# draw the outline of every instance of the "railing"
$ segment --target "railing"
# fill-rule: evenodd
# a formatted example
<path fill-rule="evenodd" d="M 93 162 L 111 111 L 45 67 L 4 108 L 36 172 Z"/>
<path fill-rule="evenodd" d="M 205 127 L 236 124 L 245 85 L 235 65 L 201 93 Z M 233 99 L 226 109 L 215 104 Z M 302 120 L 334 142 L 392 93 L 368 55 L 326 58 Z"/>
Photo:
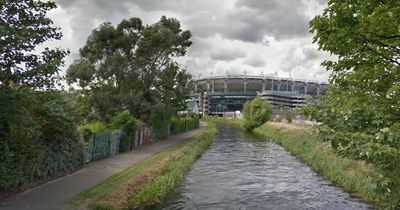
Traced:
<path fill-rule="evenodd" d="M 242 74 L 244 75 L 220 75 L 206 76 L 202 76 L 191 79 L 194 81 L 208 80 L 225 79 L 244 79 L 242 78 L 251 79 L 270 80 L 281 80 L 299 82 L 309 83 L 324 84 L 328 84 L 327 82 L 323 82 L 315 80 L 296 79 L 292 78 L 281 77 L 268 75 L 246 75 Z"/>

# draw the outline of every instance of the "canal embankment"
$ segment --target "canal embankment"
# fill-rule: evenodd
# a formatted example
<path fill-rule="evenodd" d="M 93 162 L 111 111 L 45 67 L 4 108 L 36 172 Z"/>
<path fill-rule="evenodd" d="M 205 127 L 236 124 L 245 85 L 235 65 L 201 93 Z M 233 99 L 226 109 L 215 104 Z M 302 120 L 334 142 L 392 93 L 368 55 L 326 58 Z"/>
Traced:
<path fill-rule="evenodd" d="M 261 137 L 265 141 L 270 141 L 280 145 L 287 151 L 310 167 L 321 176 L 329 180 L 335 185 L 340 187 L 345 191 L 350 193 L 378 208 L 383 208 L 386 203 L 384 199 L 379 197 L 375 191 L 375 187 L 372 177 L 379 175 L 379 171 L 371 164 L 367 164 L 363 161 L 358 161 L 340 156 L 333 150 L 329 143 L 321 141 L 316 133 L 312 131 L 310 126 L 286 124 L 286 123 L 267 122 L 263 125 L 253 130 L 253 132 Z M 234 126 L 241 127 L 243 122 L 242 120 L 235 119 L 213 118 L 208 119 L 213 122 L 226 124 Z"/>
<path fill-rule="evenodd" d="M 173 190 L 184 180 L 184 176 L 191 166 L 201 155 L 213 141 L 216 133 L 216 129 L 214 123 L 209 123 L 207 128 L 192 137 L 159 152 L 148 158 L 108 178 L 102 182 L 80 193 L 65 204 L 67 208 L 76 209 L 132 209 L 150 207 L 163 201 L 167 194 Z"/>

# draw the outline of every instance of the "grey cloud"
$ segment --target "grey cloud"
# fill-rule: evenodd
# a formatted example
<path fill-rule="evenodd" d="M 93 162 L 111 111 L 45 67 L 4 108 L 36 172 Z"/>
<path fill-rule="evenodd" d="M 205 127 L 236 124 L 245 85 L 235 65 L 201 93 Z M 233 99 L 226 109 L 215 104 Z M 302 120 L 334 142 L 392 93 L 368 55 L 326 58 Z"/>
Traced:
<path fill-rule="evenodd" d="M 227 61 L 232 61 L 246 56 L 246 53 L 240 49 L 238 48 L 227 48 L 221 47 L 213 50 L 210 55 L 210 58 L 214 60 Z"/>
<path fill-rule="evenodd" d="M 279 0 L 271 0 L 267 1 L 263 0 L 255 0 L 251 1 L 247 0 L 238 0 L 235 5 L 237 6 L 242 15 L 236 15 L 236 20 L 245 23 L 248 27 L 252 29 L 253 38 L 248 41 L 262 41 L 262 38 L 266 35 L 271 35 L 278 39 L 283 39 L 297 37 L 302 37 L 308 35 L 308 24 L 309 20 L 304 11 L 306 7 L 303 1 L 295 0 L 289 0 L 285 1 Z M 242 38 L 246 41 L 246 36 Z M 240 38 L 242 36 L 238 34 Z"/>
<path fill-rule="evenodd" d="M 265 62 L 261 57 L 257 56 L 253 56 L 249 58 L 243 63 L 254 67 L 265 67 L 266 63 Z"/>
<path fill-rule="evenodd" d="M 114 24 L 118 23 L 124 18 L 139 17 L 146 23 L 150 24 L 159 19 L 161 15 L 177 16 L 185 28 L 192 31 L 194 44 L 190 47 L 186 58 L 188 70 L 195 74 L 208 72 L 212 69 L 225 72 L 225 66 L 232 73 L 243 73 L 243 68 L 247 65 L 250 70 L 265 67 L 265 62 L 260 58 L 245 56 L 255 54 L 254 50 L 259 49 L 268 50 L 273 46 L 280 49 L 280 44 L 289 41 L 297 42 L 298 37 L 309 37 L 308 30 L 308 24 L 311 14 L 306 15 L 305 10 L 312 11 L 312 6 L 326 4 L 326 0 L 233 0 L 160 0 L 156 1 L 142 0 L 120 0 L 116 1 L 102 0 L 54 0 L 70 16 L 65 18 L 65 24 L 69 27 L 70 39 L 69 43 L 75 47 L 67 46 L 73 54 L 71 58 L 75 57 L 78 52 L 78 48 L 82 46 L 93 29 L 103 22 L 108 21 Z M 283 67 L 279 70 L 291 71 L 294 67 L 301 66 L 305 69 L 316 69 L 323 57 L 314 49 L 292 48 L 294 49 L 282 49 L 282 53 L 288 55 L 281 61 L 287 63 L 272 65 Z M 278 63 L 282 56 L 280 55 L 274 60 L 267 64 L 273 64 Z M 247 49 L 248 43 L 252 46 Z M 255 43 L 261 47 L 255 47 Z"/>

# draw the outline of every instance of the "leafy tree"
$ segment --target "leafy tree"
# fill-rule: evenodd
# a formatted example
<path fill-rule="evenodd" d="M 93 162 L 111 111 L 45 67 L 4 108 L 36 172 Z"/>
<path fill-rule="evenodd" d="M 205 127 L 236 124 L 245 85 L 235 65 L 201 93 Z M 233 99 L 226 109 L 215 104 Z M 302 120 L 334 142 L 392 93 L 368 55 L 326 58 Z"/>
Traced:
<path fill-rule="evenodd" d="M 132 133 L 132 132 L 136 131 L 137 127 L 138 127 L 138 123 L 134 117 L 132 116 L 128 110 L 126 110 L 119 113 L 114 117 L 112 118 L 111 123 L 114 128 L 119 129 L 117 128 L 122 128 L 124 131 Z"/>
<path fill-rule="evenodd" d="M 333 147 L 341 154 L 366 161 L 374 164 L 382 169 L 383 176 L 378 177 L 378 188 L 385 197 L 390 198 L 392 207 L 400 205 L 400 182 L 399 178 L 400 170 L 400 137 L 399 133 L 400 111 L 400 31 L 400 2 L 395 0 L 379 1 L 330 0 L 322 15 L 316 16 L 311 22 L 311 31 L 315 34 L 314 41 L 319 45 L 321 49 L 329 52 L 337 56 L 337 60 L 327 60 L 322 64 L 331 72 L 330 79 L 331 86 L 326 96 L 320 98 L 315 108 L 311 108 L 311 114 L 314 119 L 320 122 L 319 129 L 324 140 L 330 141 Z"/>
<path fill-rule="evenodd" d="M 38 53 L 36 47 L 41 44 L 47 41 L 60 39 L 62 35 L 58 28 L 54 26 L 52 20 L 46 17 L 47 12 L 52 9 L 56 8 L 56 4 L 51 1 L 45 1 L 21 0 L 17 1 L 13 0 L 1 0 L 0 5 L 0 87 L 11 86 L 21 88 L 25 87 L 32 88 L 48 88 L 53 86 L 58 80 L 58 67 L 63 64 L 63 59 L 67 51 L 57 48 L 53 49 L 45 48 L 42 52 Z"/>
<path fill-rule="evenodd" d="M 148 26 L 143 26 L 140 18 L 132 18 L 128 20 L 124 20 L 115 27 L 109 23 L 105 23 L 93 31 L 84 47 L 80 49 L 81 58 L 69 67 L 66 80 L 70 83 L 77 83 L 83 88 L 90 90 L 93 98 L 93 104 L 102 117 L 110 117 L 123 110 L 128 109 L 133 115 L 148 121 L 152 105 L 158 102 L 179 106 L 187 94 L 187 83 L 189 76 L 184 70 L 180 69 L 173 58 L 185 55 L 187 49 L 191 44 L 189 31 L 182 31 L 178 20 L 171 18 L 167 18 L 163 16 L 158 23 Z"/>
<path fill-rule="evenodd" d="M 248 101 L 244 104 L 243 113 L 245 121 L 244 122 L 244 128 L 249 131 L 260 126 L 271 119 L 272 117 L 272 105 L 267 102 L 263 99 L 259 97 L 256 97 L 256 98 L 250 101 Z"/>
<path fill-rule="evenodd" d="M 25 184 L 37 179 L 45 179 L 49 176 L 59 173 L 70 171 L 83 165 L 84 161 L 83 145 L 78 142 L 77 132 L 75 124 L 75 115 L 70 105 L 62 93 L 48 90 L 54 87 L 56 83 L 60 81 L 59 68 L 63 63 L 63 57 L 69 52 L 57 48 L 53 49 L 45 48 L 40 52 L 37 47 L 47 41 L 60 39 L 62 35 L 50 19 L 46 17 L 47 12 L 56 7 L 55 3 L 50 1 L 20 0 L 0 0 L 0 155 L 0 191 L 8 190 Z"/>

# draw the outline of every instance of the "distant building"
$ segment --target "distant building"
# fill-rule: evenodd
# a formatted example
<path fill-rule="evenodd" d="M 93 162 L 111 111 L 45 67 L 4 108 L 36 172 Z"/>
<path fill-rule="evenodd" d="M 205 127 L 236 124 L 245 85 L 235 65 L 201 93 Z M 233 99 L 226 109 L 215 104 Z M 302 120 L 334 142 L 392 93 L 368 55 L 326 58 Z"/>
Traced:
<path fill-rule="evenodd" d="M 260 97 L 264 99 L 268 102 L 274 106 L 292 107 L 291 108 L 306 106 L 305 105 L 307 104 L 307 95 L 298 94 L 298 93 L 290 91 L 264 91 L 264 92 L 260 94 Z M 312 97 L 310 96 L 308 96 L 308 97 Z"/>
<path fill-rule="evenodd" d="M 300 80 L 267 76 L 263 75 L 254 76 L 248 75 L 226 75 L 224 76 L 214 76 L 199 78 L 192 80 L 190 84 L 192 89 L 189 99 L 195 101 L 198 106 L 199 114 L 206 115 L 223 115 L 227 113 L 235 113 L 238 111 L 242 111 L 244 103 L 259 95 L 275 106 L 297 107 L 306 105 L 306 97 L 315 98 L 326 92 L 328 84 L 316 81 L 304 80 Z"/>

